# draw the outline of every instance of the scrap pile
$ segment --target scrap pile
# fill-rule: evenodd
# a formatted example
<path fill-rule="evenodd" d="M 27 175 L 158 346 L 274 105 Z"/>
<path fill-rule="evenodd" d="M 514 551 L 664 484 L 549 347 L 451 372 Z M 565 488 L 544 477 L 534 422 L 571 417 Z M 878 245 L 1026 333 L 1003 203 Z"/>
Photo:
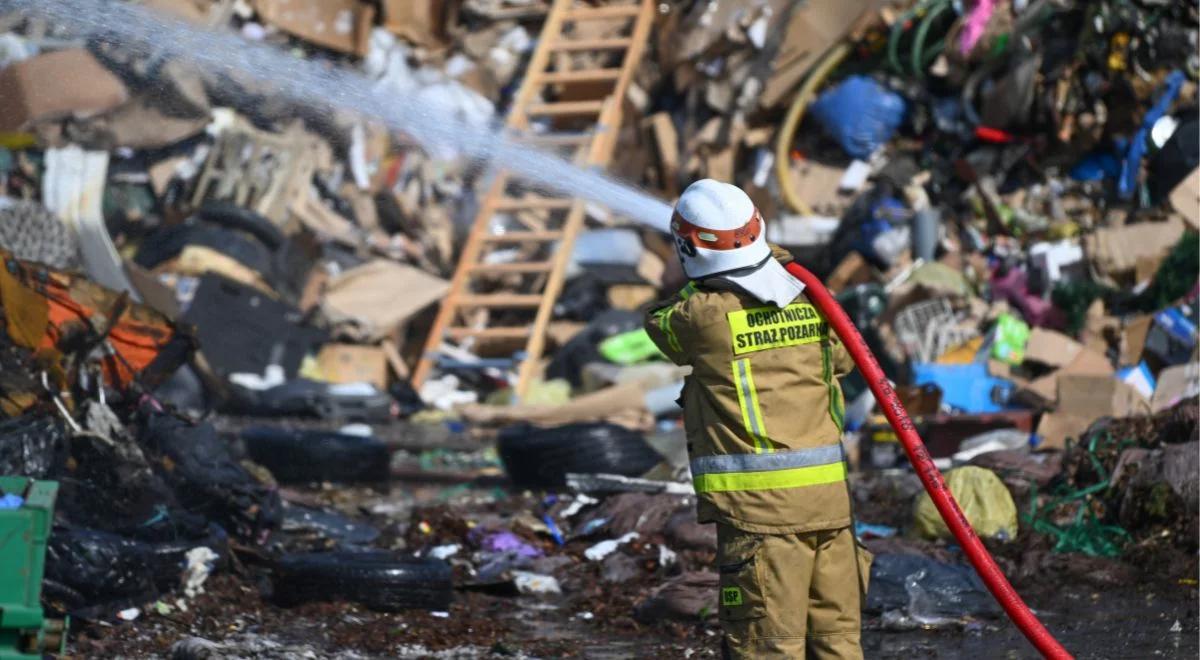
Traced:
<path fill-rule="evenodd" d="M 651 632 L 673 656 L 715 625 L 714 529 L 696 523 L 678 395 L 689 369 L 668 363 L 641 328 L 646 306 L 686 285 L 669 237 L 617 218 L 589 199 L 585 228 L 574 242 L 531 386 L 515 396 L 517 351 L 503 342 L 467 344 L 438 378 L 412 379 L 495 165 L 432 148 L 353 112 L 326 113 L 279 98 L 249 71 L 216 76 L 175 58 L 64 30 L 36 16 L 0 15 L 0 473 L 61 482 L 43 589 L 46 604 L 81 621 L 144 616 L 162 627 L 185 649 L 250 645 L 184 614 L 191 608 L 233 607 L 250 595 L 259 622 L 287 624 L 287 608 L 333 597 L 384 611 L 413 608 L 454 614 L 396 634 L 388 618 L 355 610 L 379 635 L 348 642 L 390 656 L 404 643 L 454 646 L 476 634 L 523 643 L 510 601 L 552 603 L 527 616 L 613 638 Z M 692 0 L 659 4 L 650 42 L 628 92 L 611 171 L 668 200 L 701 176 L 741 185 L 767 217 L 769 236 L 827 282 L 879 358 L 976 529 L 1006 555 L 1172 559 L 1169 579 L 1196 586 L 1200 269 L 1199 13 L 1192 3 L 1044 0 L 873 2 Z M 446 106 L 471 126 L 497 126 L 510 108 L 551 6 L 539 0 L 142 0 L 144 8 L 364 76 L 402 102 Z M 948 536 L 860 375 L 842 381 L 859 534 L 877 554 L 867 606 L 878 629 L 912 630 L 1000 616 L 978 579 L 947 546 Z M 143 652 L 98 631 L 83 653 Z M 464 622 L 490 618 L 498 630 L 472 634 Z M 580 54 L 563 53 L 564 68 L 597 66 Z M 614 40 L 601 22 L 578 40 Z M 1040 573 L 1022 563 L 1015 582 Z"/>

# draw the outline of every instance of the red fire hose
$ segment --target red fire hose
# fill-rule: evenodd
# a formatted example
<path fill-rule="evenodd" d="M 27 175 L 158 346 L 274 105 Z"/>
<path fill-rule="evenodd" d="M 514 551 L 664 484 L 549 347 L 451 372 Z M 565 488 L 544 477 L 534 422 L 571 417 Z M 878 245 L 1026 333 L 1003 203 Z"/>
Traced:
<path fill-rule="evenodd" d="M 831 326 L 844 343 L 900 440 L 913 466 L 936 507 L 983 581 L 1014 623 L 1044 657 L 1058 659 L 1073 658 L 1045 628 L 1012 587 L 978 537 L 956 502 L 898 397 L 866 343 L 845 312 L 819 280 L 812 273 L 795 263 L 789 263 L 785 268 L 805 285 L 808 298 L 823 314 Z"/>

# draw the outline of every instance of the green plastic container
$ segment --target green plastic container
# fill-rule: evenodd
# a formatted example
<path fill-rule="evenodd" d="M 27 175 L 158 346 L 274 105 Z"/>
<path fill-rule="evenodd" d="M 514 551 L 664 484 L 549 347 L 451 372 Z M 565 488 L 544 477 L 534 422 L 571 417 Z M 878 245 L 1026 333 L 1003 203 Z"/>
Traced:
<path fill-rule="evenodd" d="M 65 653 L 66 621 L 46 619 L 40 602 L 46 547 L 53 520 L 53 511 L 59 483 L 52 481 L 37 481 L 24 477 L 0 476 L 0 491 L 17 495 L 25 499 L 21 506 L 11 509 L 0 509 L 0 660 L 9 660 L 41 658 L 45 653 Z"/>

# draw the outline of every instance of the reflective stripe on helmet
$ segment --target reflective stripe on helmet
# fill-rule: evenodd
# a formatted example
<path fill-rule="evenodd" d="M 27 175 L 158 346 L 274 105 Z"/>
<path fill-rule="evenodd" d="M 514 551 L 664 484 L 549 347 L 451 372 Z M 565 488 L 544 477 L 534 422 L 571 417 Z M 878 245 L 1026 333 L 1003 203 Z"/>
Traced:
<path fill-rule="evenodd" d="M 671 229 L 675 235 L 691 245 L 712 250 L 730 250 L 745 247 L 753 243 L 763 231 L 763 220 L 760 212 L 755 208 L 753 214 L 742 226 L 729 229 L 718 229 L 703 227 L 693 224 L 686 219 L 676 209 L 671 220 Z"/>

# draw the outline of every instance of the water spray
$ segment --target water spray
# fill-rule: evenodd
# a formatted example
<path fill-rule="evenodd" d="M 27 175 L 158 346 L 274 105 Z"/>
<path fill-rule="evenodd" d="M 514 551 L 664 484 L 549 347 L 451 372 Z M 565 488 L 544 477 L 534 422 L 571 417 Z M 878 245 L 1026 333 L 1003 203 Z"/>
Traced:
<path fill-rule="evenodd" d="M 597 202 L 621 215 L 664 231 L 671 212 L 669 205 L 653 196 L 596 171 L 580 167 L 559 156 L 524 144 L 493 127 L 471 124 L 443 104 L 399 98 L 364 75 L 342 67 L 300 59 L 269 45 L 251 42 L 235 34 L 200 27 L 126 3 L 101 0 L 0 0 L 0 11 L 39 16 L 89 41 L 118 43 L 123 50 L 144 56 L 177 58 L 211 75 L 250 77 L 291 102 L 330 112 L 340 108 L 378 119 L 392 129 L 411 137 L 428 150 L 453 150 L 472 160 L 498 164 L 538 189 Z"/>

